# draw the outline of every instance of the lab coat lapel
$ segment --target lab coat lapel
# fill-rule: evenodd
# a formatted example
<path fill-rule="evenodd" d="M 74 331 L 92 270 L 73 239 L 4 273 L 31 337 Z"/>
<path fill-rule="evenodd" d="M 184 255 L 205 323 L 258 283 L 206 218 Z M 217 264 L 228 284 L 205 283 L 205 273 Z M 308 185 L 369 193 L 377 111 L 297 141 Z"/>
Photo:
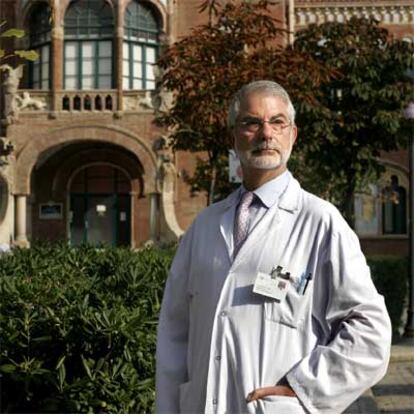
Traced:
<path fill-rule="evenodd" d="M 223 212 L 220 218 L 220 232 L 224 240 L 227 250 L 228 256 L 231 262 L 234 247 L 233 244 L 233 230 L 235 209 L 240 193 L 241 189 L 239 189 L 230 194 L 225 201 L 223 207 Z"/>

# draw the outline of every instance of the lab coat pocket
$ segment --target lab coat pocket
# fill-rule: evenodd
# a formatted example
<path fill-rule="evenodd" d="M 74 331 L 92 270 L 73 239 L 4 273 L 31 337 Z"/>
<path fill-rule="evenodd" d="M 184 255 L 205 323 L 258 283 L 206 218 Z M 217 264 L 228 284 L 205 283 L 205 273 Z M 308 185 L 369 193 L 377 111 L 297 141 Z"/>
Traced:
<path fill-rule="evenodd" d="M 304 325 L 306 317 L 309 311 L 313 285 L 311 281 L 306 290 L 305 294 L 298 293 L 296 288 L 297 284 L 291 282 L 286 297 L 281 302 L 271 299 L 266 299 L 264 306 L 265 319 L 296 329 L 301 329 Z"/>
<path fill-rule="evenodd" d="M 257 413 L 264 414 L 305 414 L 306 412 L 299 401 L 296 397 L 278 396 L 268 396 L 258 400 L 257 409 Z"/>

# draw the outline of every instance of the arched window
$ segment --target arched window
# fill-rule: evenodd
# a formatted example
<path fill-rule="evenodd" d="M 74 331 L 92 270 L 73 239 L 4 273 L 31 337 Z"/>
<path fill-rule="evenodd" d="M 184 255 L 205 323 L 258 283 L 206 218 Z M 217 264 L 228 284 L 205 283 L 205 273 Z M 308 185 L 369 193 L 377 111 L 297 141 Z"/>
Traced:
<path fill-rule="evenodd" d="M 408 230 L 407 224 L 408 220 L 408 199 L 407 195 L 408 183 L 408 178 L 399 170 L 388 165 L 384 173 L 377 183 L 369 185 L 364 192 L 360 192 L 356 193 L 354 198 L 355 216 L 355 228 L 359 236 L 369 236 L 393 234 L 407 234 Z"/>
<path fill-rule="evenodd" d="M 401 186 L 397 175 L 392 175 L 388 184 L 383 190 L 383 234 L 407 234 L 407 210 L 406 206 L 407 202 L 407 192 L 405 188 Z"/>
<path fill-rule="evenodd" d="M 123 49 L 123 89 L 151 90 L 155 88 L 155 79 L 153 66 L 156 61 L 158 53 L 158 43 L 160 30 L 158 20 L 152 9 L 148 6 L 133 0 L 126 9 L 124 22 L 125 30 Z"/>
<path fill-rule="evenodd" d="M 51 38 L 50 9 L 47 4 L 43 3 L 37 6 L 32 12 L 29 19 L 30 49 L 36 50 L 40 57 L 35 61 L 30 63 L 29 68 L 29 87 L 33 89 L 49 89 L 51 76 L 50 77 L 51 59 L 50 60 Z"/>
<path fill-rule="evenodd" d="M 78 0 L 71 3 L 65 15 L 65 37 L 64 60 L 64 89 L 111 89 L 113 85 L 113 15 L 111 7 L 103 0 Z"/>

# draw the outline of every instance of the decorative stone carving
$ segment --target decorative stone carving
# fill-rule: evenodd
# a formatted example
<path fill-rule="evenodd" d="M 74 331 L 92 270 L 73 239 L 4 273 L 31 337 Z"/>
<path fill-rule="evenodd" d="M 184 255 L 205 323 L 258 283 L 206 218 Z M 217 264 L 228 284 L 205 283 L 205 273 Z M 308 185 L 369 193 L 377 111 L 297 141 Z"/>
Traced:
<path fill-rule="evenodd" d="M 307 26 L 310 22 L 319 24 L 330 21 L 341 22 L 348 20 L 353 16 L 360 17 L 368 17 L 372 16 L 384 24 L 414 24 L 414 5 L 371 5 L 357 4 L 357 2 L 335 2 L 335 5 L 325 5 L 318 1 L 308 2 L 296 2 L 295 9 L 295 23 L 297 27 Z"/>
<path fill-rule="evenodd" d="M 161 136 L 154 144 L 153 148 L 157 155 L 158 161 L 157 182 L 157 186 L 156 190 L 161 193 L 160 200 L 160 235 L 163 240 L 174 241 L 178 240 L 180 236 L 184 233 L 178 223 L 175 212 L 175 206 L 174 204 L 177 174 L 177 171 L 173 161 L 173 153 L 169 144 L 169 138 L 166 136 Z"/>
<path fill-rule="evenodd" d="M 47 104 L 41 100 L 32 98 L 29 92 L 25 91 L 20 96 L 18 93 L 19 82 L 23 75 L 23 65 L 19 65 L 18 67 L 14 68 L 7 64 L 5 64 L 0 66 L 1 71 L 5 73 L 4 80 L 2 84 L 4 88 L 5 100 L 4 117 L 7 125 L 17 122 L 18 118 L 19 112 L 23 110 L 44 110 Z"/>
<path fill-rule="evenodd" d="M 17 121 L 18 117 L 18 109 L 19 111 L 17 93 L 19 84 L 21 79 L 23 75 L 23 65 L 19 65 L 18 67 L 14 68 L 7 64 L 0 65 L 0 70 L 5 73 L 4 79 L 2 85 L 4 89 L 5 108 L 4 109 L 4 117 L 6 121 L 6 125 L 12 124 L 13 122 Z"/>
<path fill-rule="evenodd" d="M 162 169 L 164 163 L 172 162 L 173 158 L 173 153 L 170 146 L 170 141 L 168 136 L 163 135 L 158 139 L 154 142 L 153 147 L 154 152 L 157 154 L 157 170 L 156 191 L 160 194 L 163 190 L 163 176 Z"/>
<path fill-rule="evenodd" d="M 16 99 L 18 103 L 18 110 L 20 111 L 24 109 L 28 109 L 41 110 L 45 109 L 46 105 L 46 103 L 38 99 L 35 99 L 30 96 L 29 92 L 25 91 L 21 96 L 16 95 Z"/>
<path fill-rule="evenodd" d="M 0 137 L 0 167 L 8 164 L 9 163 L 8 159 L 9 155 L 13 152 L 14 148 L 13 144 L 8 140 L 4 137 Z"/>
<path fill-rule="evenodd" d="M 160 169 L 162 184 L 162 192 L 169 193 L 173 193 L 175 188 L 175 184 L 177 176 L 177 171 L 175 165 L 169 160 L 165 160 L 161 165 Z"/>
<path fill-rule="evenodd" d="M 174 96 L 172 92 L 167 90 L 166 88 L 162 86 L 163 71 L 156 65 L 154 65 L 154 71 L 155 79 L 157 87 L 153 95 L 152 100 L 152 105 L 155 110 L 156 115 L 159 115 L 160 113 L 164 113 L 169 111 L 173 105 Z"/>
<path fill-rule="evenodd" d="M 146 91 L 144 96 L 140 96 L 138 100 L 139 106 L 145 109 L 152 110 L 154 109 L 152 100 L 151 91 Z"/>
<path fill-rule="evenodd" d="M 137 111 L 141 112 L 144 110 L 153 112 L 154 110 L 152 102 L 152 91 L 145 91 L 145 95 L 141 92 L 133 94 L 125 94 L 123 98 L 123 105 L 125 111 Z"/>

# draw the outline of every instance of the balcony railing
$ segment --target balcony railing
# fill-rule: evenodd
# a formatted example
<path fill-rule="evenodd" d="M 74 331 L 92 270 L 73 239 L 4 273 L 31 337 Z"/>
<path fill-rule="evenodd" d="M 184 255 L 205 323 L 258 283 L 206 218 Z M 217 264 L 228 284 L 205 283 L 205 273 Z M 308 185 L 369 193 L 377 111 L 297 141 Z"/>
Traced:
<path fill-rule="evenodd" d="M 18 101 L 27 103 L 20 108 L 20 114 L 43 111 L 49 112 L 66 113 L 81 112 L 85 113 L 100 112 L 115 112 L 120 110 L 121 106 L 118 100 L 118 90 L 62 90 L 58 91 L 54 94 L 48 90 L 18 90 Z M 128 112 L 146 112 L 152 110 L 151 91 L 143 91 L 129 90 L 122 93 L 122 110 Z"/>
<path fill-rule="evenodd" d="M 117 93 L 115 90 L 92 90 L 90 91 L 59 91 L 56 95 L 56 110 L 59 112 L 91 112 L 93 111 L 98 112 L 107 111 L 112 112 L 118 110 Z"/>

